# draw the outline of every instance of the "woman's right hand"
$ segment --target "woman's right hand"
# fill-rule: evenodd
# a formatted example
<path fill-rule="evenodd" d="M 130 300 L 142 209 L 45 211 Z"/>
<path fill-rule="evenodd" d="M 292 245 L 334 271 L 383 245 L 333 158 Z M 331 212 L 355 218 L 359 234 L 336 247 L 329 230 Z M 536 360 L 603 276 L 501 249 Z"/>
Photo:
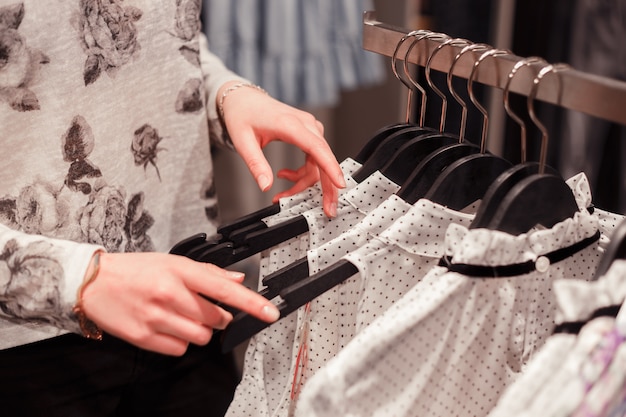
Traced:
<path fill-rule="evenodd" d="M 228 271 L 211 264 L 200 263 L 181 256 L 159 253 L 101 253 L 100 269 L 96 278 L 84 287 L 82 294 L 83 313 L 104 331 L 139 347 L 165 354 L 178 356 L 184 354 L 189 343 L 203 345 L 209 342 L 215 329 L 223 329 L 233 319 L 231 314 L 200 295 L 236 308 L 268 322 L 276 321 L 280 315 L 277 309 L 269 300 L 241 285 L 245 275 L 238 272 Z"/>

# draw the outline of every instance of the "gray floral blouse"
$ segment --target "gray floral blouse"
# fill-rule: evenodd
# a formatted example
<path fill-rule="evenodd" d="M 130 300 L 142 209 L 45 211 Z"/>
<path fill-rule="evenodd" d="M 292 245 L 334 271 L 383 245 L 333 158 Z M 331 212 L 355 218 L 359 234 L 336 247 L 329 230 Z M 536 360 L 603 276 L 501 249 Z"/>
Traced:
<path fill-rule="evenodd" d="M 175 242 L 198 231 L 213 232 L 218 217 L 210 151 L 210 143 L 230 146 L 218 121 L 214 103 L 217 88 L 226 81 L 238 78 L 207 50 L 206 40 L 200 33 L 200 0 L 75 0 L 49 3 L 38 0 L 0 0 L 0 142 L 3 156 L 0 166 L 0 350 L 79 330 L 71 310 L 92 253 L 100 247 L 110 252 L 167 251 Z"/>

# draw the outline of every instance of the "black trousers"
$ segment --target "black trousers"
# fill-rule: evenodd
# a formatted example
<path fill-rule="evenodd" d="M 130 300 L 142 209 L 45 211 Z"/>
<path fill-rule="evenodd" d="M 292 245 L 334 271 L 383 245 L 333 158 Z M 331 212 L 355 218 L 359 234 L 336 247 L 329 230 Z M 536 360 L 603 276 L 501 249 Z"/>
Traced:
<path fill-rule="evenodd" d="M 90 341 L 77 335 L 71 334 L 15 348 L 0 351 L 0 415 L 4 417 L 37 416 L 89 417 L 94 416 L 168 416 L 185 417 L 200 416 L 207 417 L 224 415 L 232 399 L 239 376 L 232 355 L 221 355 L 218 341 L 212 341 L 208 346 L 200 347 L 191 345 L 183 357 L 173 357 L 144 351 L 106 334 L 102 342 Z"/>

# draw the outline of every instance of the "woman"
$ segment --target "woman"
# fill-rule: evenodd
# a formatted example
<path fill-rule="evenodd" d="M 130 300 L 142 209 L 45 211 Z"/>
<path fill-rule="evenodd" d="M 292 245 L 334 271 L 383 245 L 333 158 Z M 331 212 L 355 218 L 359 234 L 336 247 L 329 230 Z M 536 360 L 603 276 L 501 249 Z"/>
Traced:
<path fill-rule="evenodd" d="M 323 127 L 309 114 L 280 103 L 229 70 L 208 50 L 200 31 L 199 0 L 83 0 L 48 2 L 33 0 L 0 0 L 0 138 L 5 152 L 0 169 L 0 369 L 3 376 L 0 391 L 3 415 L 221 415 L 230 400 L 233 377 L 205 346 L 216 329 L 224 328 L 232 318 L 231 314 L 207 300 L 206 296 L 271 322 L 279 317 L 276 308 L 267 300 L 242 286 L 243 275 L 166 253 L 175 242 L 199 231 L 213 232 L 218 219 L 210 151 L 211 144 L 236 149 L 263 191 L 271 187 L 274 174 L 260 149 L 275 139 L 300 147 L 307 154 L 305 165 L 296 171 L 282 170 L 278 175 L 294 182 L 293 188 L 275 197 L 292 194 L 321 180 L 326 215 L 335 215 L 338 188 L 344 186 L 342 173 L 323 136 Z"/>

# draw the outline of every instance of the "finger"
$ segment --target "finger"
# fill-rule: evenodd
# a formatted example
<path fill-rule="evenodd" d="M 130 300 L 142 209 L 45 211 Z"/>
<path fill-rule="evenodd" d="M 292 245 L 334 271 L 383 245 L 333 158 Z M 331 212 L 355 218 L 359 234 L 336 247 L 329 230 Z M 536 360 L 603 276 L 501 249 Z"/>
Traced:
<path fill-rule="evenodd" d="M 188 297 L 180 297 L 174 308 L 176 312 L 186 318 L 194 321 L 211 328 L 220 329 L 224 329 L 233 318 L 231 313 L 225 310 L 211 301 L 195 293 L 190 292 Z"/>
<path fill-rule="evenodd" d="M 186 284 L 190 289 L 222 303 L 248 313 L 262 320 L 269 322 L 273 322 L 279 318 L 279 311 L 269 300 L 242 285 L 224 277 L 225 271 L 222 269 L 213 265 L 208 265 L 214 272 L 209 274 L 187 274 L 185 278 Z"/>
<path fill-rule="evenodd" d="M 145 290 L 144 294 L 149 300 L 142 309 L 141 320 L 149 326 L 161 328 L 162 333 L 166 331 L 164 325 L 183 325 L 173 320 L 176 318 L 189 320 L 200 325 L 204 325 L 214 328 L 224 328 L 232 319 L 232 315 L 220 307 L 200 296 L 197 291 L 187 285 L 188 276 L 205 276 L 214 277 L 219 275 L 219 280 L 241 288 L 240 283 L 229 278 L 234 275 L 241 275 L 210 265 L 192 261 L 186 258 L 180 257 L 181 262 L 180 267 L 181 272 L 176 273 L 181 277 L 183 282 L 176 280 L 162 280 Z M 179 337 L 184 337 L 180 334 L 175 335 Z"/>
<path fill-rule="evenodd" d="M 262 191 L 267 191 L 273 185 L 273 175 L 272 170 L 259 145 L 252 131 L 236 132 L 239 137 L 236 141 L 233 138 L 237 151 L 247 166 L 253 177 Z"/>
<path fill-rule="evenodd" d="M 210 340 L 213 334 L 213 331 L 211 327 L 203 325 L 197 321 L 191 320 L 178 314 L 172 314 L 167 316 L 167 320 L 162 320 L 152 326 L 157 334 L 168 335 L 174 338 L 198 345 L 206 345 Z"/>
<path fill-rule="evenodd" d="M 323 206 L 325 214 L 329 217 L 334 219 L 337 215 L 338 190 L 335 186 L 331 179 L 323 172 L 320 175 L 320 180 L 322 189 L 323 199 Z"/>
<path fill-rule="evenodd" d="M 232 319 L 232 315 L 209 301 L 202 299 L 196 292 L 191 292 L 189 288 L 182 287 L 182 290 L 175 290 L 168 294 L 157 293 L 152 302 L 144 306 L 141 317 L 143 324 L 140 328 L 135 330 L 135 336 L 140 338 L 149 336 L 154 333 L 168 334 L 176 338 L 191 342 L 195 344 L 207 344 L 212 334 L 212 328 L 224 328 Z M 223 278 L 223 281 L 232 283 L 232 285 L 241 285 Z"/>
<path fill-rule="evenodd" d="M 310 174 L 301 178 L 294 184 L 288 189 L 278 193 L 273 197 L 273 202 L 277 202 L 281 198 L 285 197 L 290 196 L 303 191 L 309 188 L 313 185 L 318 181 L 318 175 Z"/>
<path fill-rule="evenodd" d="M 307 184 L 298 182 L 288 189 L 278 193 L 273 196 L 272 201 L 273 203 L 277 203 L 282 198 L 291 196 L 300 192 L 308 188 Z"/>
<path fill-rule="evenodd" d="M 301 176 L 301 172 L 299 172 L 303 169 L 301 168 L 297 170 L 285 169 L 280 170 L 276 173 L 278 178 L 293 182 L 297 182 Z"/>

